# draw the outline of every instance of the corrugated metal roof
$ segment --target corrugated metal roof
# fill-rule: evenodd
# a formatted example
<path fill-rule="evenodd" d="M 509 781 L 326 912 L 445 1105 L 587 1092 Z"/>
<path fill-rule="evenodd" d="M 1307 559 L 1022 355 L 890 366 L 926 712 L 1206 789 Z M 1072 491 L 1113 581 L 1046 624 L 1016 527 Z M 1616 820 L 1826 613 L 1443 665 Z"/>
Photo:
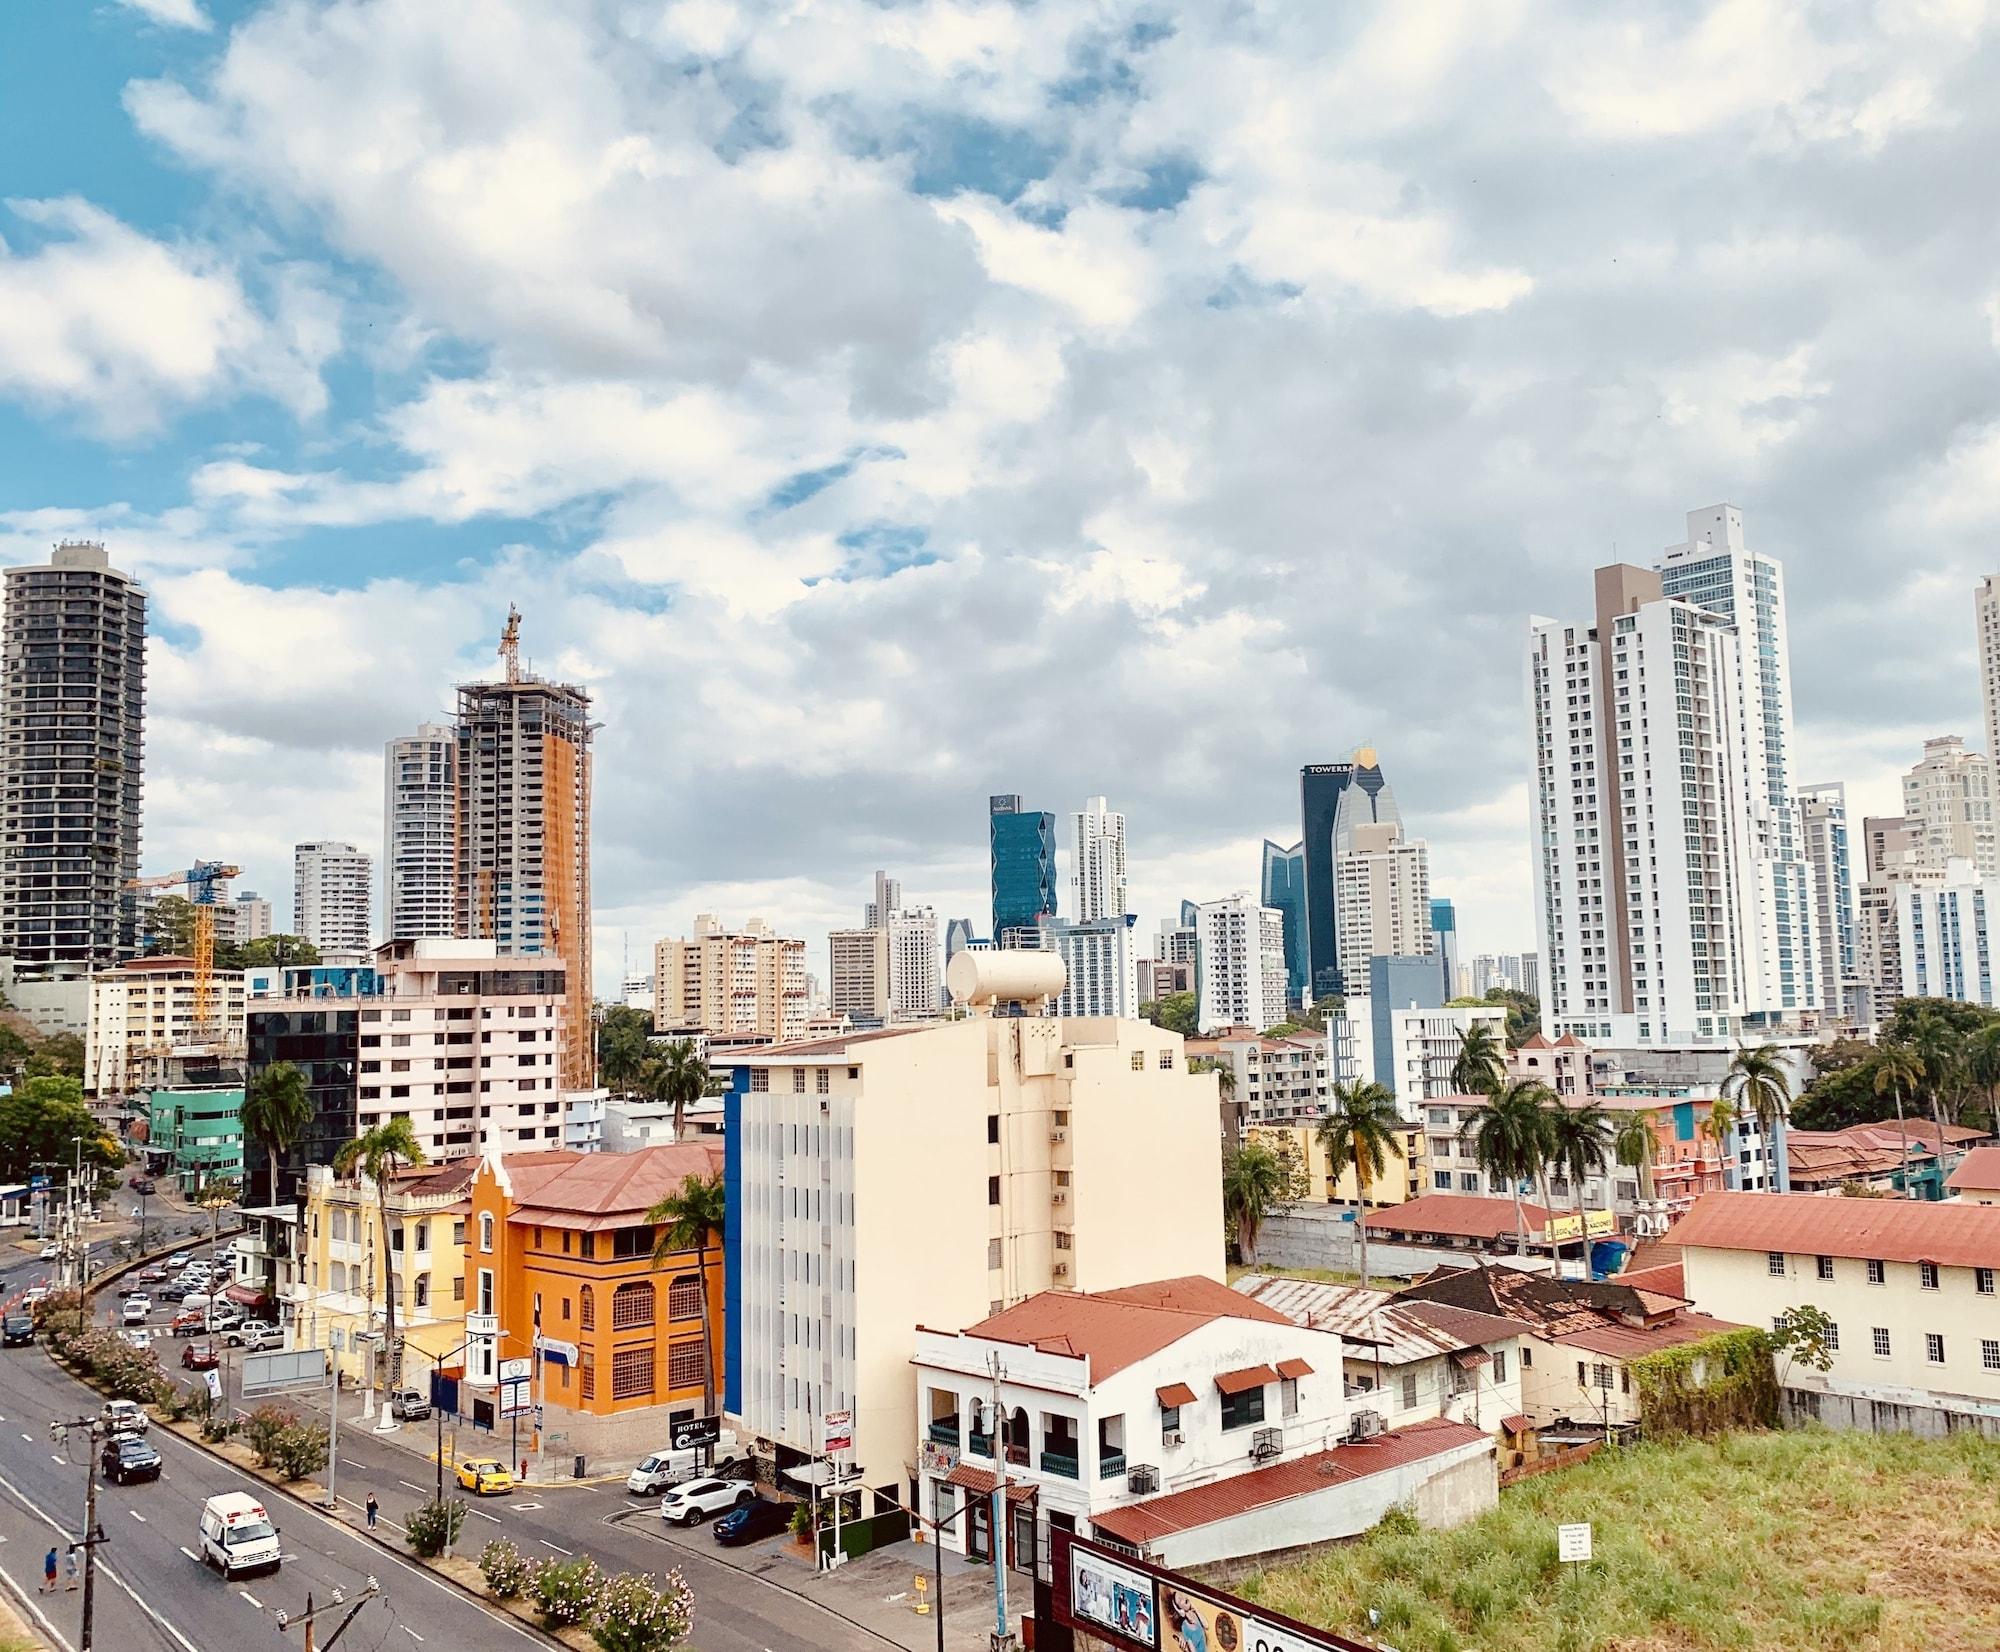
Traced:
<path fill-rule="evenodd" d="M 1214 1320 L 1233 1317 L 1287 1323 L 1286 1317 L 1255 1303 L 1215 1281 L 1193 1276 L 1098 1293 L 1043 1291 L 966 1329 L 964 1335 L 1030 1345 L 1051 1353 L 1089 1360 L 1090 1380 L 1095 1383 L 1155 1353 Z"/>
<path fill-rule="evenodd" d="M 1972 1149 L 1964 1157 L 1948 1179 L 1946 1185 L 1953 1190 L 1965 1189 L 1988 1190 L 2000 1188 L 2000 1146 L 1980 1146 Z"/>
<path fill-rule="evenodd" d="M 1945 1266 L 2000 1267 L 2000 1206 L 1891 1199 L 1854 1199 L 1762 1193 L 1711 1192 L 1703 1195 L 1669 1232 L 1667 1241 L 1682 1248 L 1773 1252 L 1910 1262 L 1929 1261 Z"/>
<path fill-rule="evenodd" d="M 1402 1303 L 1386 1292 L 1336 1284 L 1251 1274 L 1240 1277 L 1233 1288 L 1312 1330 L 1336 1331 L 1368 1357 L 1389 1365 L 1407 1364 L 1465 1347 L 1519 1335 L 1524 1328 L 1512 1320 L 1444 1305 Z"/>
<path fill-rule="evenodd" d="M 1551 1337 L 1557 1344 L 1628 1360 L 1745 1327 L 1702 1314 L 1688 1313 L 1662 1323 L 1644 1327 L 1623 1325 L 1612 1321 Z"/>
<path fill-rule="evenodd" d="M 1387 1232 L 1435 1234 L 1493 1240 L 1517 1234 L 1515 1205 L 1511 1199 L 1436 1193 L 1422 1195 L 1405 1203 L 1369 1213 L 1364 1220 L 1370 1229 Z M 1524 1200 L 1520 1206 L 1521 1220 L 1531 1241 L 1544 1230 L 1549 1213 L 1545 1208 Z"/>

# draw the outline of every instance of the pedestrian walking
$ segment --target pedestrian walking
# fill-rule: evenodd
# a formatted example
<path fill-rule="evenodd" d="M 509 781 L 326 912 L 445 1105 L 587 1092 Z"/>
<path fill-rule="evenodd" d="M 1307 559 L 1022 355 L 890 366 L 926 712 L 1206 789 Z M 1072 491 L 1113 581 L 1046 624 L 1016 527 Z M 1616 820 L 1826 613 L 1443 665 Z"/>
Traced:
<path fill-rule="evenodd" d="M 52 1547 L 46 1553 L 44 1561 L 44 1579 L 43 1592 L 53 1592 L 57 1585 L 58 1556 L 56 1548 Z"/>
<path fill-rule="evenodd" d="M 375 1495 L 371 1492 L 366 1501 L 365 1508 L 367 1525 L 370 1530 L 376 1529 L 379 1511 L 379 1504 Z"/>
<path fill-rule="evenodd" d="M 66 1589 L 73 1590 L 78 1589 L 78 1563 L 76 1545 L 70 1545 L 65 1552 Z"/>
<path fill-rule="evenodd" d="M 525 1482 L 528 1475 L 528 1459 L 523 1458 L 520 1462 L 520 1472 L 519 1477 L 521 1481 Z"/>

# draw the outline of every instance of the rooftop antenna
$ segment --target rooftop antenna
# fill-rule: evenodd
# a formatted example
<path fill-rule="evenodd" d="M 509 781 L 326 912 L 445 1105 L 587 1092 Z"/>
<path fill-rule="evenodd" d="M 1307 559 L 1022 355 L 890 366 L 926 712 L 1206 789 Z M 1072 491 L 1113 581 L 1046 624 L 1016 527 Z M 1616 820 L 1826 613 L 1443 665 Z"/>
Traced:
<path fill-rule="evenodd" d="M 502 632 L 499 646 L 497 651 L 505 666 L 505 681 L 510 684 L 518 684 L 521 680 L 519 653 L 519 641 L 521 614 L 517 607 L 510 602 L 508 617 Z"/>

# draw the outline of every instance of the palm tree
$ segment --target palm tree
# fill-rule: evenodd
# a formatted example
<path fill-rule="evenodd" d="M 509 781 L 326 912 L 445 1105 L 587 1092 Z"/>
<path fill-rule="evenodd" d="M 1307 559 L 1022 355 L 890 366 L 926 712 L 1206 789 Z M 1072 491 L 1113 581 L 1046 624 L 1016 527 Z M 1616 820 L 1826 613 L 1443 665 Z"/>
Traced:
<path fill-rule="evenodd" d="M 2000 1119 L 2000 1022 L 1993 1022 L 1981 1027 L 1968 1039 L 1965 1054 L 1966 1073 L 1969 1080 L 1985 1089 L 1987 1097 L 1989 1129 Z"/>
<path fill-rule="evenodd" d="M 650 1099 L 672 1103 L 674 1139 L 678 1141 L 682 1135 L 687 1105 L 710 1094 L 716 1077 L 691 1040 L 677 1039 L 668 1043 L 659 1056 L 644 1063 L 639 1079 L 640 1088 Z"/>
<path fill-rule="evenodd" d="M 1788 1116 L 1792 1100 L 1788 1071 L 1778 1047 L 1768 1043 L 1755 1048 L 1739 1047 L 1733 1055 L 1721 1088 L 1723 1093 L 1756 1119 L 1771 1162 L 1778 1192 L 1789 1191 L 1788 1174 L 1780 1145 L 1780 1132 Z"/>
<path fill-rule="evenodd" d="M 1926 1087 L 1929 1091 L 1933 1118 L 1938 1130 L 1938 1157 L 1941 1168 L 1945 1168 L 1943 1095 L 1946 1090 L 1963 1084 L 1967 1064 L 1966 1040 L 1949 1021 L 1927 1009 L 1919 1012 L 1909 1041 L 1925 1067 Z"/>
<path fill-rule="evenodd" d="M 424 1163 L 425 1155 L 407 1117 L 391 1116 L 341 1147 L 336 1155 L 333 1170 L 344 1179 L 358 1170 L 375 1184 L 380 1225 L 386 1345 L 389 1351 L 391 1387 L 400 1380 L 400 1359 L 396 1335 L 396 1296 L 393 1276 L 391 1234 L 388 1206 L 388 1181 L 399 1165 Z"/>
<path fill-rule="evenodd" d="M 1545 1109 L 1549 1161 L 1563 1167 L 1570 1178 L 1578 1223 L 1583 1279 L 1589 1279 L 1589 1242 L 1584 1203 L 1584 1182 L 1587 1175 L 1603 1169 L 1611 1157 L 1615 1135 L 1610 1116 L 1592 1100 L 1573 1106 L 1557 1102 Z"/>
<path fill-rule="evenodd" d="M 613 1006 L 598 1031 L 599 1070 L 604 1084 L 622 1095 L 630 1094 L 648 1060 L 650 1020 L 644 1013 L 624 1006 Z"/>
<path fill-rule="evenodd" d="M 1388 1156 L 1403 1156 L 1400 1134 L 1403 1123 L 1390 1090 L 1376 1082 L 1352 1082 L 1334 1086 L 1331 1109 L 1318 1126 L 1317 1139 L 1328 1155 L 1328 1176 L 1336 1183 L 1350 1166 L 1354 1169 L 1358 1193 L 1356 1220 L 1359 1246 L 1361 1286 L 1368 1286 L 1367 1238 L 1366 1227 L 1369 1184 L 1384 1172 Z"/>
<path fill-rule="evenodd" d="M 280 1199 L 279 1160 L 299 1139 L 312 1122 L 315 1112 L 305 1072 L 291 1061 L 279 1061 L 258 1072 L 245 1096 L 240 1115 L 244 1135 L 264 1145 L 270 1157 L 269 1201 L 275 1205 Z"/>
<path fill-rule="evenodd" d="M 1651 1117 L 1645 1111 L 1633 1110 L 1625 1115 L 1617 1127 L 1613 1141 L 1613 1150 L 1618 1162 L 1637 1171 L 1641 1199 L 1649 1203 L 1652 1199 L 1653 1166 L 1657 1140 Z"/>
<path fill-rule="evenodd" d="M 1504 1080 L 1505 1070 L 1504 1053 L 1489 1024 L 1475 1021 L 1461 1032 L 1459 1049 L 1452 1066 L 1450 1077 L 1453 1087 L 1458 1093 L 1491 1095 L 1499 1089 Z"/>
<path fill-rule="evenodd" d="M 1287 1196 L 1289 1179 L 1283 1164 L 1269 1148 L 1253 1142 L 1226 1156 L 1223 1169 L 1223 1200 L 1225 1215 L 1235 1232 L 1240 1258 L 1246 1263 L 1254 1262 L 1258 1236 L 1264 1218 Z"/>
<path fill-rule="evenodd" d="M 719 1249 L 726 1231 L 726 1200 L 721 1176 L 687 1176 L 678 1192 L 665 1195 L 646 1212 L 645 1222 L 661 1226 L 654 1252 L 655 1263 L 664 1262 L 671 1254 L 693 1250 L 697 1256 L 697 1272 L 700 1279 L 704 1335 L 707 1353 L 704 1381 L 705 1416 L 717 1416 L 718 1352 L 714 1331 L 706 1256 L 712 1235 Z"/>
<path fill-rule="evenodd" d="M 1729 1168 L 1733 1152 L 1733 1140 L 1738 1115 L 1733 1104 L 1726 1096 L 1719 1095 L 1710 1102 L 1710 1111 L 1698 1128 L 1699 1133 L 1714 1144 L 1718 1157 L 1718 1172 L 1722 1175 L 1725 1188 L 1729 1185 Z"/>
<path fill-rule="evenodd" d="M 1909 1142 L 1905 1121 L 1905 1101 L 1923 1082 L 1925 1075 L 1924 1065 L 1918 1053 L 1907 1043 L 1891 1042 L 1883 1045 L 1878 1056 L 1872 1090 L 1878 1097 L 1888 1092 L 1894 1101 L 1901 1145 L 1904 1198 L 1914 1197 L 1909 1172 Z"/>
<path fill-rule="evenodd" d="M 1466 1120 L 1475 1159 L 1485 1174 L 1505 1181 L 1512 1192 L 1517 1228 L 1517 1256 L 1527 1256 L 1527 1239 L 1520 1192 L 1522 1181 L 1536 1181 L 1546 1158 L 1546 1116 L 1543 1102 L 1552 1095 L 1543 1084 L 1533 1080 L 1516 1080 L 1496 1092 Z"/>

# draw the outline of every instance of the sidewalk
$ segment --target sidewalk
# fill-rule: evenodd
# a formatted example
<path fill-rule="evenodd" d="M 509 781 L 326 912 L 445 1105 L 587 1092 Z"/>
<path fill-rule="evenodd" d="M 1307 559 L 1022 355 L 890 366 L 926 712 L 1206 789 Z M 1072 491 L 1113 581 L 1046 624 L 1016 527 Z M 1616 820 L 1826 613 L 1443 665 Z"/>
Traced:
<path fill-rule="evenodd" d="M 755 1560 L 741 1568 L 804 1597 L 821 1602 L 852 1621 L 914 1652 L 934 1652 L 937 1642 L 936 1609 L 938 1553 L 931 1544 L 898 1543 L 846 1562 L 833 1572 L 816 1571 L 812 1552 L 788 1542 L 769 1544 L 748 1552 Z M 942 1554 L 945 1645 L 948 1652 L 987 1652 L 994 1623 L 992 1568 L 947 1549 Z M 1020 1618 L 1033 1612 L 1033 1579 L 1010 1569 L 1008 1573 L 1008 1616 L 1017 1633 Z M 929 1602 L 932 1613 L 917 1614 L 919 1599 Z M 915 1586 L 921 1575 L 924 1589 Z"/>

